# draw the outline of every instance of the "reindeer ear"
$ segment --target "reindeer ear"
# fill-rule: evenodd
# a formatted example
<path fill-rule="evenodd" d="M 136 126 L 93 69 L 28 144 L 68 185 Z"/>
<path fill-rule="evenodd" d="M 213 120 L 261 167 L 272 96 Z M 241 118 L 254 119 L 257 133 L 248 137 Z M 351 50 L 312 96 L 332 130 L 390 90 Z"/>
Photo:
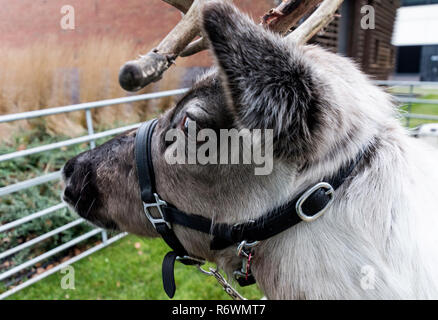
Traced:
<path fill-rule="evenodd" d="M 233 6 L 224 2 L 215 1 L 206 5 L 203 12 L 203 28 L 210 42 L 210 45 L 223 79 L 223 85 L 233 112 L 238 123 L 245 128 L 268 128 L 274 130 L 274 142 L 277 137 L 277 145 L 287 143 L 293 140 L 293 146 L 278 146 L 282 148 L 299 148 L 309 142 L 311 129 L 316 123 L 317 98 L 315 94 L 312 69 L 305 61 L 302 48 L 294 47 L 287 43 L 279 36 L 254 23 L 250 18 L 240 12 Z"/>

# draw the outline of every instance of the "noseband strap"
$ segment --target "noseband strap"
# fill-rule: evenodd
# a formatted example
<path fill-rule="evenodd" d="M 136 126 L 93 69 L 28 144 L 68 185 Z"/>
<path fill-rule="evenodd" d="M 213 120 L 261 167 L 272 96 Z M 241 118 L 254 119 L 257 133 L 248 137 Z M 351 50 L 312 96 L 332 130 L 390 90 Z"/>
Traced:
<path fill-rule="evenodd" d="M 268 239 L 294 226 L 303 221 L 311 222 L 322 216 L 327 210 L 334 200 L 334 193 L 346 180 L 352 173 L 364 154 L 364 150 L 360 152 L 356 158 L 345 165 L 333 176 L 326 178 L 302 192 L 291 201 L 270 211 L 256 220 L 233 225 L 227 224 L 213 224 L 212 220 L 198 215 L 188 214 L 178 209 L 173 205 L 161 200 L 157 192 L 151 151 L 152 147 L 152 136 L 158 120 L 154 119 L 143 124 L 137 131 L 135 142 L 135 155 L 138 178 L 145 215 L 172 250 L 165 256 L 162 267 L 163 285 L 168 297 L 173 298 L 176 288 L 174 278 L 174 264 L 176 259 L 186 265 L 199 265 L 203 263 L 203 259 L 190 256 L 172 229 L 172 225 L 179 225 L 214 236 L 209 246 L 211 250 L 222 250 L 236 244 L 256 242 Z M 243 286 L 256 283 L 252 277 L 235 279 Z"/>

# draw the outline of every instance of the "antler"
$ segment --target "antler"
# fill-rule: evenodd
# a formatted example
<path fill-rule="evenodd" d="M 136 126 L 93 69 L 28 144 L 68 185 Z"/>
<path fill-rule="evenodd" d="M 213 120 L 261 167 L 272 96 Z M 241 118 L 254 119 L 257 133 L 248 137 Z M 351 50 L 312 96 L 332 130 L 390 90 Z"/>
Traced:
<path fill-rule="evenodd" d="M 162 0 L 165 2 L 173 6 L 185 14 L 190 8 L 193 2 L 193 0 Z"/>
<path fill-rule="evenodd" d="M 292 27 L 298 24 L 299 20 L 316 8 L 323 0 L 285 0 L 277 7 L 272 9 L 262 17 L 262 20 L 261 24 L 272 31 L 285 35 L 289 32 Z M 186 48 L 180 55 L 180 57 L 187 57 L 207 49 L 208 47 L 208 43 L 204 37 L 189 44 Z"/>
<path fill-rule="evenodd" d="M 293 26 L 297 25 L 300 20 L 306 15 L 316 8 L 323 0 L 285 0 L 277 7 L 272 9 L 262 17 L 262 25 L 271 30 L 279 33 L 283 35 L 287 34 Z"/>
<path fill-rule="evenodd" d="M 312 11 L 319 4 L 324 0 L 285 0 L 277 7 L 272 9 L 262 17 L 262 21 L 261 24 L 273 31 L 285 35 L 289 32 L 291 28 L 297 24 L 301 18 Z M 208 43 L 204 37 L 189 44 L 185 50 L 179 55 L 182 57 L 187 57 L 202 51 L 208 48 Z"/>
<path fill-rule="evenodd" d="M 137 60 L 127 62 L 120 70 L 119 81 L 124 90 L 136 91 L 155 81 L 161 79 L 162 75 L 174 62 L 178 56 L 186 57 L 207 49 L 208 45 L 204 37 L 190 43 L 193 39 L 201 33 L 199 22 L 203 5 L 207 0 L 162 0 L 186 14 L 182 19 L 157 47 Z M 296 25 L 302 17 L 310 13 L 319 4 L 323 2 L 317 10 L 296 30 L 286 37 L 299 43 L 304 43 L 330 22 L 343 0 L 284 0 L 281 4 L 264 15 L 261 24 L 273 31 L 286 35 L 292 27 Z"/>
<path fill-rule="evenodd" d="M 200 29 L 198 23 L 201 17 L 201 8 L 204 0 L 196 0 L 192 1 L 186 0 L 164 0 L 168 3 L 172 4 L 183 12 L 188 8 L 187 12 L 178 24 L 174 28 L 161 42 L 159 46 L 137 60 L 127 62 L 121 69 L 119 75 L 119 82 L 123 89 L 130 91 L 135 91 L 144 87 L 150 83 L 161 79 L 162 75 L 174 62 L 183 49 L 188 45 L 190 41 L 200 33 Z"/>
<path fill-rule="evenodd" d="M 303 44 L 308 41 L 322 29 L 326 26 L 332 21 L 334 17 L 336 12 L 343 2 L 343 0 L 325 0 L 311 16 L 305 21 L 293 32 L 286 38 L 298 43 Z"/>

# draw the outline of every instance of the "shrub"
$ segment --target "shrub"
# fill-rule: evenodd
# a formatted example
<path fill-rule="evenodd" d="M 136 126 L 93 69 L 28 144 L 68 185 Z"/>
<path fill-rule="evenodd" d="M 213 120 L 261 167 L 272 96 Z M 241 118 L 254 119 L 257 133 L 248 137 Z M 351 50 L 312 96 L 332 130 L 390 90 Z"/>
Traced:
<path fill-rule="evenodd" d="M 88 148 L 88 144 L 84 144 L 53 152 L 36 154 L 26 157 L 0 163 L 0 187 L 16 183 L 23 180 L 59 170 L 68 159 Z M 55 181 L 31 188 L 0 198 L 0 225 L 16 220 L 59 203 L 62 186 L 60 181 Z M 42 234 L 59 227 L 78 218 L 78 216 L 67 209 L 63 209 L 56 212 L 23 224 L 6 232 L 0 233 L 0 252 L 3 252 L 22 243 L 30 240 Z M 91 229 L 89 224 L 81 224 L 73 228 L 65 231 L 38 244 L 3 259 L 0 263 L 0 272 L 7 270 L 59 245 L 68 241 Z M 35 130 L 14 139 L 17 146 L 25 146 L 29 148 L 44 143 L 55 142 L 54 138 L 49 137 L 46 133 Z M 0 149 L 0 154 L 12 152 L 16 149 L 3 145 Z M 60 137 L 56 140 L 66 139 L 64 137 Z"/>

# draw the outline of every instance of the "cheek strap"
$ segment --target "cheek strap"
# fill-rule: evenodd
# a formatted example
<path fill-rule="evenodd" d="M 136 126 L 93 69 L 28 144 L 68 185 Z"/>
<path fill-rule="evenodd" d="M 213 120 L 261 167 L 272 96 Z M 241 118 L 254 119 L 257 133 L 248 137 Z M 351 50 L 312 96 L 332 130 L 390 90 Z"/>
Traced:
<path fill-rule="evenodd" d="M 186 265 L 199 265 L 204 263 L 203 259 L 191 258 L 172 229 L 172 225 L 165 217 L 166 208 L 171 208 L 167 203 L 160 199 L 156 191 L 155 174 L 153 169 L 152 154 L 151 149 L 153 133 L 157 123 L 157 119 L 153 119 L 143 124 L 137 131 L 135 142 L 135 158 L 137 169 L 138 180 L 140 187 L 140 192 L 143 203 L 145 215 L 159 234 L 173 251 L 169 252 L 164 258 L 162 266 L 162 272 L 163 284 L 166 294 L 171 298 L 173 298 L 176 288 L 174 277 L 174 269 L 175 259 Z M 154 217 L 151 211 L 152 206 L 156 208 L 161 217 Z"/>

